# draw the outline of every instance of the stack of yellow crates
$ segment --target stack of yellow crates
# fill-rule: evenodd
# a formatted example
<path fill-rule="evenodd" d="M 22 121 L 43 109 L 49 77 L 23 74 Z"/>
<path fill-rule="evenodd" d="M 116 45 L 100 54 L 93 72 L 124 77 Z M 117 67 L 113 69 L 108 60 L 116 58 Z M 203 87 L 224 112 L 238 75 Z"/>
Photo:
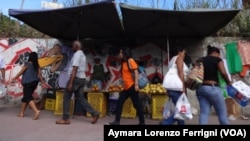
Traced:
<path fill-rule="evenodd" d="M 128 98 L 124 103 L 121 117 L 126 118 L 135 118 L 136 116 L 136 110 L 133 106 L 133 104 L 131 98 Z"/>
<path fill-rule="evenodd" d="M 88 101 L 93 107 L 95 109 L 100 113 L 100 117 L 104 117 L 106 115 L 107 111 L 107 99 L 104 93 L 100 92 L 91 92 L 87 94 L 87 97 Z M 87 113 L 87 117 L 92 117 L 90 113 L 88 111 Z"/>
<path fill-rule="evenodd" d="M 64 91 L 60 90 L 56 91 L 56 99 L 55 106 L 54 115 L 62 115 L 63 113 L 63 99 Z M 74 99 L 71 100 L 70 109 L 70 115 L 73 116 L 74 110 Z"/>
<path fill-rule="evenodd" d="M 55 110 L 55 106 L 56 100 L 51 98 L 46 98 L 45 103 L 45 110 L 50 110 L 54 111 Z"/>
<path fill-rule="evenodd" d="M 162 116 L 164 105 L 168 98 L 168 96 L 166 95 L 159 94 L 155 94 L 151 96 L 152 100 L 152 119 L 163 119 L 163 116 Z"/>

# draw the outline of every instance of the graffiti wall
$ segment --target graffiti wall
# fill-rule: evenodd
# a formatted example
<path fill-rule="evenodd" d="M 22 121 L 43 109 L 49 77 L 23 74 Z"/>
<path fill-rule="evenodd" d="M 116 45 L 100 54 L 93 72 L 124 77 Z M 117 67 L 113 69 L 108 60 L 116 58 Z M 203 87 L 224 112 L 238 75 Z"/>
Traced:
<path fill-rule="evenodd" d="M 58 42 L 57 40 L 53 39 L 42 39 L 44 40 L 36 39 L 17 39 L 7 38 L 3 38 L 1 39 L 0 40 L 0 52 L 3 57 L 4 57 L 6 65 L 6 74 L 5 72 L 6 84 L 7 88 L 5 90 L 7 94 L 4 98 L 1 98 L 4 104 L 19 104 L 21 99 L 23 95 L 22 91 L 21 78 L 18 78 L 17 82 L 15 83 L 9 83 L 9 82 L 13 76 L 14 77 L 20 70 L 25 61 L 27 61 L 29 53 L 33 51 L 37 52 L 40 57 L 41 55 L 52 47 L 54 43 Z M 38 99 L 40 98 L 43 90 L 42 89 L 40 85 L 39 85 L 36 90 L 34 94 L 34 98 Z"/>
<path fill-rule="evenodd" d="M 25 61 L 27 61 L 29 53 L 33 51 L 37 52 L 40 57 L 44 57 L 44 54 L 50 50 L 53 46 L 53 45 L 58 43 L 62 45 L 62 53 L 67 54 L 67 60 L 74 54 L 71 51 L 69 46 L 62 43 L 55 39 L 36 39 L 28 38 L 22 39 L 2 38 L 0 41 L 0 54 L 4 57 L 6 64 L 6 76 L 7 86 L 6 91 L 8 95 L 0 99 L 0 100 L 5 102 L 0 103 L 1 104 L 19 104 L 21 99 L 23 95 L 22 91 L 21 78 L 14 84 L 7 83 L 18 73 Z M 164 75 L 166 71 L 166 66 L 168 62 L 167 53 L 159 47 L 152 43 L 148 43 L 134 48 L 133 48 L 132 52 L 136 60 L 142 61 L 148 76 L 151 81 L 156 83 L 161 81 L 163 73 Z M 115 85 L 121 83 L 120 76 L 120 68 L 119 59 L 115 55 L 105 54 L 100 56 L 101 58 L 101 63 L 105 64 L 108 69 L 110 73 L 109 77 L 107 78 L 107 82 L 104 89 L 106 89 L 111 85 Z M 63 68 L 52 72 L 51 69 L 51 64 L 42 68 L 42 74 L 48 84 L 49 85 L 54 88 L 58 88 L 61 81 L 62 84 L 64 80 L 62 76 L 63 72 Z M 93 59 L 97 52 L 89 47 L 88 49 L 84 51 L 87 57 L 88 63 L 88 70 L 86 71 L 87 81 L 90 77 L 90 71 L 93 63 Z M 40 84 L 35 91 L 34 96 L 38 102 L 44 92 L 46 94 L 46 90 L 42 89 Z M 86 85 L 86 89 L 88 89 L 89 85 Z"/>

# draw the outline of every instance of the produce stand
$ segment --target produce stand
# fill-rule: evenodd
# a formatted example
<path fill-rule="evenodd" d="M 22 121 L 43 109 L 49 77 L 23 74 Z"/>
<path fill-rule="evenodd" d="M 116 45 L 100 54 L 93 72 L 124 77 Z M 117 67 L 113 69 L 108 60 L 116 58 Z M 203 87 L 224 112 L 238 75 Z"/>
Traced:
<path fill-rule="evenodd" d="M 119 97 L 119 95 L 120 91 L 96 91 L 88 90 L 83 93 L 87 99 L 90 104 L 100 113 L 100 117 L 104 117 L 109 113 L 115 114 L 116 103 Z M 144 94 L 149 95 L 150 105 L 149 104 L 150 115 L 152 119 L 162 119 L 162 110 L 164 106 L 164 104 L 168 98 L 164 90 L 160 93 L 157 91 L 153 93 L 151 92 L 153 91 L 147 91 L 150 93 L 143 93 L 140 91 L 139 95 L 140 95 Z M 50 110 L 54 111 L 54 115 L 62 115 L 63 111 L 63 90 L 57 90 L 56 93 L 56 99 L 46 98 L 45 107 L 46 110 Z M 135 118 L 137 115 L 136 110 L 133 106 L 132 100 L 129 97 L 124 103 L 121 117 L 126 118 Z M 75 101 L 74 98 L 72 98 L 70 111 L 70 115 L 73 116 L 74 112 Z M 86 112 L 86 116 L 88 117 L 92 117 L 90 113 Z"/>
<path fill-rule="evenodd" d="M 95 92 L 91 91 L 87 93 L 87 98 L 89 102 L 93 107 L 94 108 L 99 112 L 100 112 L 100 117 L 104 117 L 108 112 L 109 114 L 110 106 L 110 101 L 114 101 L 118 99 L 109 99 L 111 94 L 116 93 L 120 93 L 117 91 L 109 91 L 111 92 L 105 91 L 97 91 Z M 126 100 L 123 106 L 122 114 L 121 117 L 126 118 L 135 118 L 136 116 L 136 111 L 134 107 L 133 106 L 131 99 L 130 98 Z M 90 113 L 87 113 L 87 117 L 91 117 Z"/>

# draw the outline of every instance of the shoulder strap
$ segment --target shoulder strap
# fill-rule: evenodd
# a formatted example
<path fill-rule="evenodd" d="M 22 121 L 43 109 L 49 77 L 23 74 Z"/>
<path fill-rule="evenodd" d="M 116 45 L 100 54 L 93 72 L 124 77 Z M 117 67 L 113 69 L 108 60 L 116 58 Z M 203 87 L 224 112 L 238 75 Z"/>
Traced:
<path fill-rule="evenodd" d="M 171 59 L 173 59 L 171 63 L 172 63 L 171 66 L 172 64 L 171 68 L 174 68 L 175 64 L 176 61 L 178 56 L 175 56 Z"/>

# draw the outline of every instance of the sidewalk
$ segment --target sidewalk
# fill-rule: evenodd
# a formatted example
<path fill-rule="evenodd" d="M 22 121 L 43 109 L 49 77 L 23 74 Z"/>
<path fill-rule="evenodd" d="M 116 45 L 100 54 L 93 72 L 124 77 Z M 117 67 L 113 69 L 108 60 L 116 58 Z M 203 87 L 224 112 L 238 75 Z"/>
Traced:
<path fill-rule="evenodd" d="M 75 116 L 71 118 L 71 125 L 58 125 L 54 122 L 62 117 L 60 116 L 54 116 L 52 111 L 45 110 L 41 111 L 41 117 L 37 120 L 32 120 L 33 113 L 31 109 L 27 109 L 26 117 L 22 118 L 17 117 L 20 108 L 16 106 L 17 107 L 4 107 L 0 108 L 0 141 L 32 141 L 30 140 L 39 141 L 78 141 L 82 140 L 87 141 L 103 141 L 104 136 L 103 131 L 103 125 L 109 122 L 114 120 L 114 116 L 107 116 L 100 118 L 96 124 L 91 124 L 91 119 L 84 116 Z M 231 121 L 230 120 L 231 124 L 238 125 L 250 125 L 250 120 L 236 119 L 238 120 Z M 129 119 L 121 118 L 121 124 L 138 124 L 138 118 L 133 119 Z M 153 120 L 146 117 L 146 125 L 158 124 L 160 120 Z M 209 124 L 218 124 L 217 117 L 213 115 L 209 120 Z M 198 124 L 198 117 L 194 116 L 192 120 L 187 121 L 186 124 Z"/>

